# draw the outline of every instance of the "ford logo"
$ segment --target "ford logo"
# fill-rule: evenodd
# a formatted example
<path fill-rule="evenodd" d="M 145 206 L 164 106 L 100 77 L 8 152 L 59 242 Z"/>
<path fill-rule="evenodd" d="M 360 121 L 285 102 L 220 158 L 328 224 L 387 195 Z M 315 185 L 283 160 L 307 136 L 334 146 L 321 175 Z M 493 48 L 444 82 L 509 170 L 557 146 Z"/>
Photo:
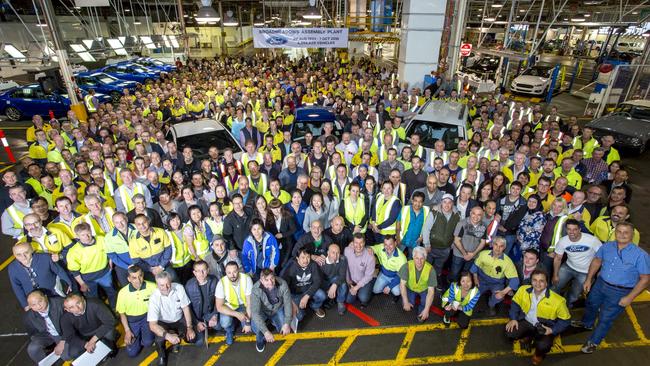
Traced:
<path fill-rule="evenodd" d="M 270 36 L 270 37 L 266 39 L 266 43 L 270 45 L 282 45 L 287 43 L 288 41 L 285 37 L 281 36 Z"/>

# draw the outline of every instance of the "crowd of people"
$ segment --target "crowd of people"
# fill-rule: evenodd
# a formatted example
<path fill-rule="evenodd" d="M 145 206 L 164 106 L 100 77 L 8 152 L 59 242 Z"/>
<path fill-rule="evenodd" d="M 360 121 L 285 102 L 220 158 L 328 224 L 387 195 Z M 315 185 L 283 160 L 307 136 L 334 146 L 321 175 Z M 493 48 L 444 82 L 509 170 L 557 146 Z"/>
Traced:
<path fill-rule="evenodd" d="M 5 171 L 0 196 L 2 233 L 15 239 L 9 277 L 31 338 L 27 351 L 35 363 L 52 351 L 66 361 L 95 350 L 99 340 L 116 352 L 117 322 L 121 323 L 128 357 L 155 343 L 161 365 L 167 362 L 166 341 L 176 353 L 181 341 L 202 345 L 210 332 L 225 332 L 225 344 L 232 344 L 237 330 L 255 333 L 257 352 L 274 340 L 273 328 L 284 335 L 298 331 L 305 313 L 311 309 L 317 318 L 345 313 L 349 305 L 365 308 L 377 297 L 386 297 L 398 305 L 384 310 L 413 312 L 414 321 L 427 322 L 434 306 L 444 311 L 443 323 L 467 328 L 483 297 L 486 316 L 509 313 L 505 333 L 528 349 L 534 345 L 533 364 L 541 363 L 556 337 L 570 326 L 593 330 L 581 352 L 594 353 L 622 310 L 649 285 L 650 273 L 648 253 L 638 246 L 640 234 L 629 221 L 632 189 L 612 136 L 593 137 L 593 129 L 580 126 L 574 116 L 560 117 L 556 108 L 516 102 L 497 92 L 478 96 L 465 79 L 437 77 L 436 83 L 420 90 L 403 85 L 372 60 L 314 57 L 298 60 L 263 56 L 193 60 L 132 93 L 125 90 L 118 104 L 99 104 L 93 97 L 87 98 L 88 119 L 81 122 L 72 110 L 62 121 L 35 116 L 26 134 L 30 152 L 22 160 L 22 169 Z M 419 144 L 426 136 L 405 133 L 404 122 L 425 103 L 436 100 L 468 106 L 467 135 L 449 147 L 440 139 L 430 151 Z M 219 120 L 242 143 L 243 155 L 212 145 L 204 158 L 195 156 L 192 146 L 179 146 L 165 139 L 170 125 L 197 117 Z M 325 123 L 319 136 L 308 132 L 303 143 L 291 140 L 296 109 L 309 105 L 328 107 L 335 113 L 337 123 Z M 584 304 L 585 315 L 571 321 L 570 308 Z"/>

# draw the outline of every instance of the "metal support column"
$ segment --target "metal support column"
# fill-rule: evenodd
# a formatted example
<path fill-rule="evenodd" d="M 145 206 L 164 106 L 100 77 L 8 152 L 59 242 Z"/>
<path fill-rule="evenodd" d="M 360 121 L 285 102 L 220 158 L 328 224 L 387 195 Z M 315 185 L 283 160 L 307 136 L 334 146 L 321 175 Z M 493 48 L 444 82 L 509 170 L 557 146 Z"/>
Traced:
<path fill-rule="evenodd" d="M 509 45 L 510 37 L 510 31 L 513 18 L 515 10 L 516 2 L 517 1 L 512 1 L 511 4 L 510 12 L 508 18 L 504 35 L 504 40 L 503 44 L 504 50 L 508 50 L 507 49 Z"/>
<path fill-rule="evenodd" d="M 243 20 L 242 15 L 241 6 L 238 5 L 237 7 L 239 24 L 240 34 L 240 44 L 243 43 L 244 39 L 243 28 Z"/>
<path fill-rule="evenodd" d="M 220 41 L 221 55 L 227 55 L 228 53 L 227 47 L 225 43 L 225 31 L 223 23 L 224 23 L 224 18 L 222 6 L 222 1 L 219 1 L 219 5 L 220 27 Z"/>
<path fill-rule="evenodd" d="M 51 0 L 39 0 L 45 17 L 47 26 L 50 31 L 55 54 L 58 58 L 59 67 L 71 104 L 71 108 L 76 114 L 79 119 L 83 121 L 87 120 L 87 115 L 86 110 L 83 104 L 79 102 L 76 92 L 76 85 L 73 80 L 69 60 L 63 41 L 60 37 L 60 31 L 58 22 L 55 19 L 55 15 L 53 6 Z"/>
<path fill-rule="evenodd" d="M 448 77 L 450 78 L 456 73 L 458 66 L 460 54 L 460 46 L 465 30 L 464 24 L 465 20 L 465 15 L 467 7 L 468 0 L 458 0 L 457 5 L 456 19 L 454 32 L 450 42 L 449 47 L 451 55 L 451 61 L 449 69 L 449 73 Z"/>
<path fill-rule="evenodd" d="M 178 0 L 177 4 L 178 12 L 178 19 L 180 26 L 181 34 L 183 45 L 183 52 L 185 60 L 189 60 L 190 56 L 189 39 L 186 32 L 183 7 L 182 6 L 182 0 Z"/>

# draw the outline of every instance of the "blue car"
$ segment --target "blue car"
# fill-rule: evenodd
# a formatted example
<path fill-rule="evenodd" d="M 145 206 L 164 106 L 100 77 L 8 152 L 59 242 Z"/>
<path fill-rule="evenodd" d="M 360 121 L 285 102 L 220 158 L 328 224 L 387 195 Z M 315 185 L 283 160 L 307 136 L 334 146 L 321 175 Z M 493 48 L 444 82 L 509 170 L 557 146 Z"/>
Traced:
<path fill-rule="evenodd" d="M 168 64 L 156 59 L 148 57 L 139 57 L 134 59 L 130 61 L 151 69 L 158 70 L 170 73 L 176 70 L 176 65 Z"/>
<path fill-rule="evenodd" d="M 311 132 L 315 140 L 317 138 L 323 134 L 323 125 L 329 122 L 333 124 L 333 135 L 340 139 L 342 132 L 342 128 L 335 115 L 332 110 L 324 107 L 315 106 L 296 108 L 294 123 L 292 125 L 292 140 L 303 143 L 307 132 Z"/>
<path fill-rule="evenodd" d="M 122 95 L 124 89 L 128 89 L 129 91 L 134 92 L 138 82 L 121 80 L 107 74 L 99 72 L 87 72 L 75 75 L 75 80 L 78 87 L 86 91 L 93 89 L 98 93 L 109 95 L 112 99 L 113 102 L 118 102 Z"/>
<path fill-rule="evenodd" d="M 160 77 L 161 71 L 152 69 L 130 62 L 125 62 L 112 65 L 106 66 L 95 71 L 105 73 L 118 79 L 123 80 L 135 81 L 144 84 L 152 82 Z"/>
<path fill-rule="evenodd" d="M 71 104 L 66 92 L 63 90 L 56 91 L 50 94 L 45 94 L 40 84 L 30 84 L 24 86 L 14 87 L 0 94 L 0 114 L 5 114 L 11 121 L 18 121 L 22 119 L 30 119 L 35 115 L 48 116 L 51 110 L 56 118 L 66 116 Z M 106 103 L 111 101 L 111 96 L 99 93 L 95 95 L 101 103 Z M 83 90 L 82 95 L 87 94 Z"/>

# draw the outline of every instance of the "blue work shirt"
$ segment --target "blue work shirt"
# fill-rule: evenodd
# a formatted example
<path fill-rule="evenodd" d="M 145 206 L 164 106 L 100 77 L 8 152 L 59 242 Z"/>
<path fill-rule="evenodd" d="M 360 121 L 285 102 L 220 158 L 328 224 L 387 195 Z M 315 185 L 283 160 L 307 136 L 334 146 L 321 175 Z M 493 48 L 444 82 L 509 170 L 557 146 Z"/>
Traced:
<path fill-rule="evenodd" d="M 424 222 L 424 210 L 422 207 L 417 215 L 411 206 L 410 208 L 410 220 L 408 228 L 401 228 L 407 230 L 405 235 L 401 243 L 409 248 L 413 248 L 417 245 L 416 241 L 420 236 Z M 399 222 L 401 219 L 401 211 L 397 221 Z"/>
<path fill-rule="evenodd" d="M 618 249 L 617 242 L 607 242 L 597 251 L 596 257 L 602 260 L 600 272 L 600 278 L 612 285 L 633 288 L 639 280 L 640 276 L 650 274 L 650 258 L 647 252 L 638 246 L 631 243 L 621 250 Z"/>

